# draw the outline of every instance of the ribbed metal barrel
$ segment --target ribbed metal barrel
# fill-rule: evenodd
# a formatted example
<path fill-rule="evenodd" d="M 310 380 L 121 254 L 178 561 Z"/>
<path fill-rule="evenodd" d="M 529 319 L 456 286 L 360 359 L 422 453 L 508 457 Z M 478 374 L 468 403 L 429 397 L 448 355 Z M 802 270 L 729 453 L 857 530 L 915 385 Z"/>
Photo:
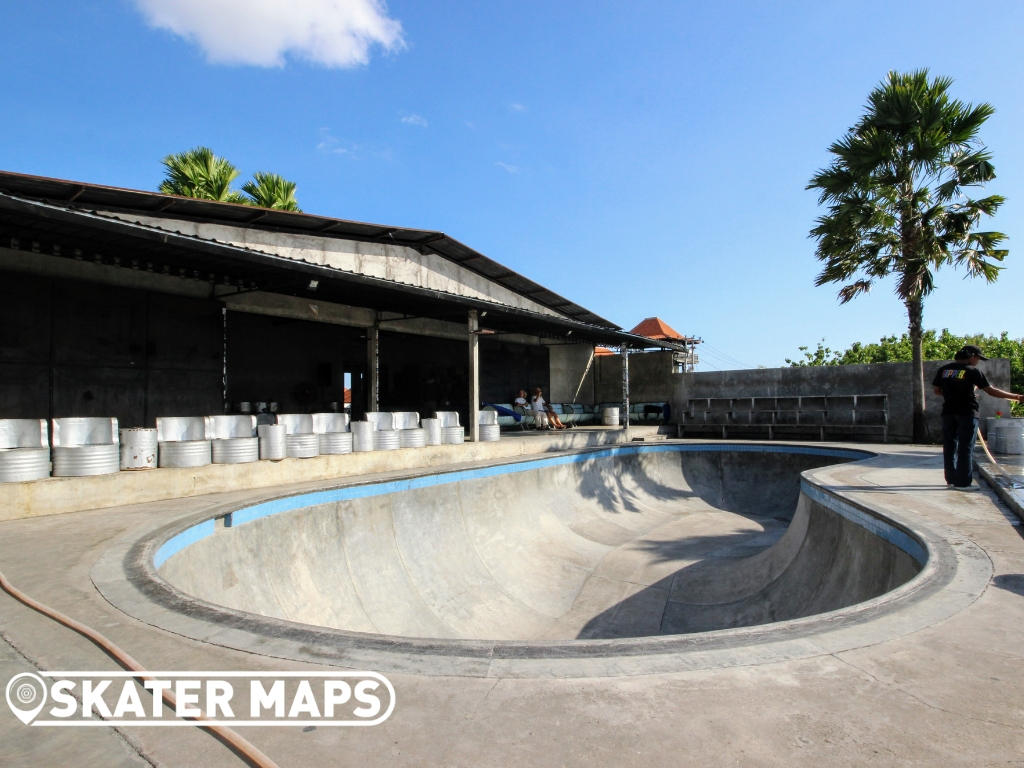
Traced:
<path fill-rule="evenodd" d="M 442 428 L 460 425 L 458 412 L 454 411 L 439 411 L 435 414 Z"/>
<path fill-rule="evenodd" d="M 620 409 L 617 407 L 606 407 L 602 409 L 602 426 L 618 426 L 620 420 L 619 415 Z"/>
<path fill-rule="evenodd" d="M 159 467 L 164 468 L 178 468 L 203 466 L 211 464 L 212 460 L 211 440 L 192 440 L 190 441 L 173 441 L 159 442 Z"/>
<path fill-rule="evenodd" d="M 314 424 L 312 414 L 276 414 L 277 423 L 285 425 L 289 434 L 310 434 L 314 432 Z"/>
<path fill-rule="evenodd" d="M 311 458 L 319 455 L 319 436 L 312 433 L 306 434 L 289 434 L 286 436 L 287 456 L 290 458 Z"/>
<path fill-rule="evenodd" d="M 369 422 L 352 422 L 351 427 L 353 438 L 353 451 L 358 452 L 366 452 L 374 450 L 374 433 L 373 424 Z"/>
<path fill-rule="evenodd" d="M 328 413 L 317 413 L 311 414 L 313 426 L 313 431 L 319 434 L 349 432 L 350 416 L 345 413 L 326 412 Z"/>
<path fill-rule="evenodd" d="M 399 443 L 401 448 L 417 448 L 426 446 L 426 433 L 424 428 L 407 428 L 399 431 Z"/>
<path fill-rule="evenodd" d="M 378 430 L 373 433 L 374 449 L 379 451 L 394 450 L 400 448 L 399 430 Z"/>
<path fill-rule="evenodd" d="M 353 449 L 353 436 L 351 432 L 333 432 L 318 435 L 319 439 L 319 451 L 321 455 L 342 454 L 352 453 Z"/>
<path fill-rule="evenodd" d="M 284 424 L 259 424 L 258 429 L 258 451 L 260 460 L 280 460 L 287 457 L 287 430 Z"/>
<path fill-rule="evenodd" d="M 1024 419 L 1018 418 L 988 418 L 987 441 L 991 452 L 1007 455 L 1014 455 L 1024 453 Z"/>
<path fill-rule="evenodd" d="M 118 473 L 120 464 L 119 446 L 114 443 L 102 445 L 58 446 L 53 447 L 53 477 L 74 477 Z"/>
<path fill-rule="evenodd" d="M 217 415 L 209 417 L 210 427 L 210 437 L 216 440 L 224 440 L 255 437 L 256 431 L 256 418 L 250 414 L 248 415 Z M 219 462 L 214 459 L 215 464 Z"/>
<path fill-rule="evenodd" d="M 259 446 L 257 437 L 244 437 L 240 438 L 218 439 L 212 440 L 212 463 L 217 464 L 234 464 L 254 462 L 259 460 Z"/>
<path fill-rule="evenodd" d="M 14 448 L 0 450 L 0 482 L 15 482 L 33 480 L 49 477 L 50 473 L 50 453 L 49 448 Z"/>
<path fill-rule="evenodd" d="M 441 428 L 440 421 L 434 417 L 420 420 L 425 433 L 425 445 L 441 445 Z"/>
<path fill-rule="evenodd" d="M 497 442 L 500 438 L 500 426 L 496 424 L 481 424 L 479 427 L 479 436 L 481 442 Z"/>
<path fill-rule="evenodd" d="M 441 430 L 442 443 L 447 444 L 463 444 L 465 439 L 464 431 L 464 427 L 458 426 L 449 426 L 447 427 L 442 427 Z"/>
<path fill-rule="evenodd" d="M 131 428 L 119 429 L 120 439 L 120 470 L 153 469 L 157 467 L 158 450 L 157 429 Z"/>

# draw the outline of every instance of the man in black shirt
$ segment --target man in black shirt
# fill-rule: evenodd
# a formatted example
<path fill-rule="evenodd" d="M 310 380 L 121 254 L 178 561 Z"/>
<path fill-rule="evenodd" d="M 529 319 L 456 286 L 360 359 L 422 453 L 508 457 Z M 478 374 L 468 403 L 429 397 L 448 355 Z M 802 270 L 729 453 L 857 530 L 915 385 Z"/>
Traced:
<path fill-rule="evenodd" d="M 944 398 L 942 415 L 944 467 L 945 477 L 948 487 L 958 490 L 976 490 L 978 486 L 972 486 L 973 463 L 973 453 L 979 422 L 979 403 L 974 389 L 979 388 L 991 396 L 1024 402 L 1024 396 L 1000 390 L 990 385 L 984 373 L 975 368 L 979 361 L 988 359 L 977 346 L 967 345 L 955 355 L 955 362 L 939 368 L 933 381 L 934 392 Z"/>

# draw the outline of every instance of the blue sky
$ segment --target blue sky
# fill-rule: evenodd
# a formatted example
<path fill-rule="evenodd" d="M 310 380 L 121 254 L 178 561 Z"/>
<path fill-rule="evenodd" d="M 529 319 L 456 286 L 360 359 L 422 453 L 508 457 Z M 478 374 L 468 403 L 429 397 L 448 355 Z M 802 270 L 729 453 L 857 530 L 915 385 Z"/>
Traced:
<path fill-rule="evenodd" d="M 1010 235 L 1008 265 L 996 286 L 964 281 L 956 271 L 939 272 L 938 291 L 925 305 L 926 327 L 1024 336 L 1024 158 L 1020 127 L 1024 122 L 1023 5 L 1017 2 L 590 2 L 390 3 L 352 40 L 342 31 L 326 42 L 238 16 L 231 0 L 100 0 L 72 3 L 40 1 L 6 6 L 4 44 L 0 49 L 0 169 L 135 188 L 156 189 L 163 155 L 202 144 L 231 159 L 247 175 L 258 170 L 275 171 L 297 182 L 299 202 L 306 211 L 358 220 L 439 229 L 625 327 L 655 313 L 681 332 L 705 338 L 704 369 L 780 364 L 823 337 L 833 349 L 904 330 L 904 312 L 888 286 L 840 307 L 832 289 L 812 286 L 818 266 L 807 234 L 819 209 L 805 182 L 828 160 L 826 147 L 858 118 L 867 93 L 891 69 L 925 68 L 955 78 L 954 95 L 969 102 L 990 101 L 998 110 L 983 131 L 999 176 L 987 189 L 1009 199 L 990 227 Z M 312 20 L 353 9 L 373 12 L 372 0 L 308 0 L 304 13 Z M 209 19 L 209 7 L 226 5 L 227 24 Z M 290 5 L 282 0 L 259 0 L 264 8 Z"/>

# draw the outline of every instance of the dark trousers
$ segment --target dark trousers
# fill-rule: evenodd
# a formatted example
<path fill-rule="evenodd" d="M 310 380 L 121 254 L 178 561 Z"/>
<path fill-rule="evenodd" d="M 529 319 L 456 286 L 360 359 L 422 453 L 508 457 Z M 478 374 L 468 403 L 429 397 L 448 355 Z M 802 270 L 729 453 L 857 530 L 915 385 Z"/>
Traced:
<path fill-rule="evenodd" d="M 969 411 L 957 413 L 942 413 L 944 471 L 947 484 L 952 484 L 958 487 L 966 487 L 972 485 L 973 461 L 973 454 L 979 422 L 978 414 Z"/>

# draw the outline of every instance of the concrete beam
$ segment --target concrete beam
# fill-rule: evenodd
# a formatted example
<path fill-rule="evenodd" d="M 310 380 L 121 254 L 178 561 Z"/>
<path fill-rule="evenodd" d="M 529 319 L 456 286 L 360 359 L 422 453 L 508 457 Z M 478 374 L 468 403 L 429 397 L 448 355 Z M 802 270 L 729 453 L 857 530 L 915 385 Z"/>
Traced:
<path fill-rule="evenodd" d="M 64 257 L 0 247 L 0 269 L 46 277 L 86 281 L 128 288 L 204 299 L 214 297 L 214 288 L 211 282 L 150 272 L 143 269 L 133 269 L 127 266 L 117 266 Z"/>
<path fill-rule="evenodd" d="M 373 310 L 319 301 L 312 297 L 304 298 L 257 291 L 235 295 L 226 294 L 219 297 L 228 310 L 355 327 L 368 328 L 374 325 L 376 314 Z"/>

